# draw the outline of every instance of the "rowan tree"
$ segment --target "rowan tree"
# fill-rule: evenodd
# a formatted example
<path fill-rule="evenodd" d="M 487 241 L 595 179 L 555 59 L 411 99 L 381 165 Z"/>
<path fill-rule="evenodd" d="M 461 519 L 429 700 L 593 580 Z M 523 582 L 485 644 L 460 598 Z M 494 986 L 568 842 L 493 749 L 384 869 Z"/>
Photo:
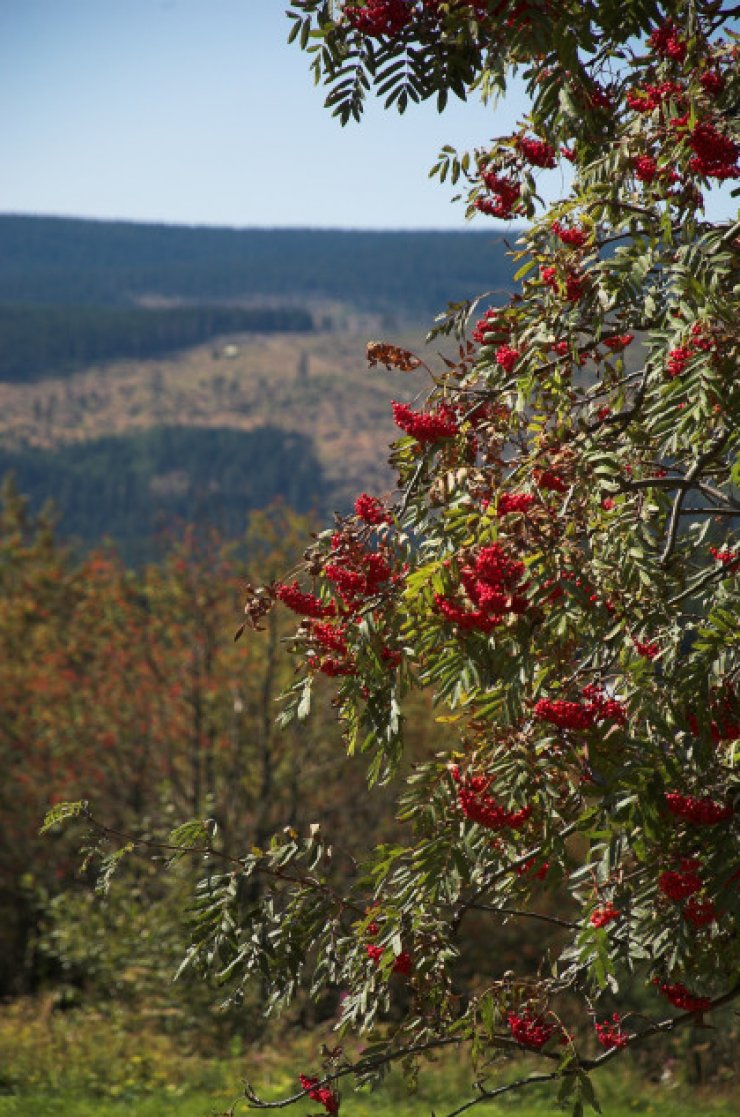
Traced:
<path fill-rule="evenodd" d="M 329 676 L 350 747 L 367 757 L 369 782 L 395 786 L 405 840 L 371 850 L 348 886 L 338 880 L 332 833 L 287 831 L 209 876 L 201 888 L 190 960 L 216 970 L 235 993 L 258 973 L 278 1010 L 307 986 L 314 996 L 334 990 L 339 1033 L 365 1036 L 365 1052 L 354 1062 L 337 1046 L 318 1068 L 297 1068 L 295 1094 L 269 1103 L 247 1088 L 252 1108 L 282 1107 L 308 1096 L 330 1113 L 338 1113 L 342 1080 L 366 1081 L 396 1062 L 415 1074 L 427 1053 L 453 1046 L 470 1057 L 476 1085 L 455 1114 L 534 1082 L 550 1081 L 577 1114 L 594 1098 L 589 1073 L 658 1035 L 704 1019 L 737 995 L 737 881 L 733 771 L 739 730 L 738 651 L 738 225 L 705 219 L 704 194 L 739 177 L 735 110 L 740 92 L 732 10 L 717 2 L 466 0 L 292 0 L 292 36 L 309 52 L 315 77 L 328 85 L 327 105 L 344 123 L 359 116 L 371 91 L 401 111 L 421 99 L 481 96 L 494 107 L 512 73 L 521 74 L 531 105 L 518 130 L 464 154 L 445 147 L 433 173 L 459 184 L 470 214 L 516 223 L 517 292 L 502 306 L 487 300 L 451 307 L 432 333 L 454 339 L 453 353 L 435 363 L 386 343 L 369 346 L 370 365 L 404 373 L 393 409 L 401 434 L 392 451 L 399 491 L 392 501 L 361 493 L 353 513 L 314 539 L 299 570 L 250 594 L 246 621 L 259 626 L 278 603 L 301 617 L 292 644 L 299 665 L 282 720 L 307 718 L 316 679 Z M 536 964 L 500 972 L 494 959 L 474 969 L 465 958 L 466 927 L 484 918 L 493 955 L 502 921 L 555 925 Z M 444 750 L 409 768 L 405 760 L 403 701 L 414 689 L 432 693 L 446 736 Z M 538 176 L 560 166 L 572 177 L 567 194 L 548 207 L 538 197 Z M 541 1058 L 543 1071 L 509 1081 L 509 1061 L 523 1052 Z M 245 903 L 245 880 L 261 875 L 272 881 L 269 893 Z M 210 843 L 193 832 L 193 847 L 210 856 Z"/>

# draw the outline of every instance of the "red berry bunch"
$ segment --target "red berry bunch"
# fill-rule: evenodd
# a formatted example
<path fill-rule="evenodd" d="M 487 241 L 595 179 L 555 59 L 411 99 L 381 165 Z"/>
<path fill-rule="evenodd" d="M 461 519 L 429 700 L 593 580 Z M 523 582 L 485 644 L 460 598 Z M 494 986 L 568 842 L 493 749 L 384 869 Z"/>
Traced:
<path fill-rule="evenodd" d="M 656 642 L 635 640 L 633 641 L 635 649 L 640 656 L 652 660 L 656 658 L 660 652 L 660 647 Z"/>
<path fill-rule="evenodd" d="M 378 498 L 371 496 L 366 493 L 362 493 L 357 498 L 354 505 L 355 514 L 364 522 L 372 526 L 376 526 L 391 522 L 391 518 Z"/>
<path fill-rule="evenodd" d="M 724 180 L 740 177 L 740 167 L 737 160 L 740 155 L 740 146 L 718 131 L 710 121 L 702 121 L 697 124 L 688 136 L 687 142 L 694 154 L 689 162 L 689 169 L 703 176 Z"/>
<path fill-rule="evenodd" d="M 520 354 L 517 350 L 507 345 L 503 345 L 496 350 L 495 356 L 497 361 L 507 373 L 511 373 L 519 358 Z"/>
<path fill-rule="evenodd" d="M 724 78 L 718 70 L 710 68 L 700 74 L 699 79 L 701 86 L 709 97 L 716 98 L 721 94 L 725 86 Z"/>
<path fill-rule="evenodd" d="M 699 891 L 702 887 L 702 881 L 696 870 L 700 864 L 696 859 L 690 858 L 682 861 L 680 869 L 665 871 L 658 877 L 658 888 L 662 893 L 675 902 L 679 902 Z"/>
<path fill-rule="evenodd" d="M 421 443 L 433 443 L 445 438 L 453 437 L 458 434 L 459 430 L 457 419 L 453 410 L 448 405 L 442 404 L 434 411 L 426 412 L 415 412 L 409 405 L 392 401 L 392 408 L 394 421 L 403 431 Z"/>
<path fill-rule="evenodd" d="M 413 967 L 413 960 L 411 954 L 406 951 L 401 951 L 395 958 L 392 968 L 392 972 L 404 975 L 409 975 Z M 368 957 L 379 966 L 385 952 L 384 947 L 376 944 L 366 944 L 365 949 Z"/>
<path fill-rule="evenodd" d="M 602 908 L 594 910 L 590 917 L 590 923 L 597 928 L 602 928 L 620 917 L 622 913 L 610 902 Z"/>
<path fill-rule="evenodd" d="M 585 277 L 571 269 L 567 271 L 561 279 L 555 266 L 541 266 L 540 271 L 540 277 L 545 285 L 558 295 L 564 293 L 568 302 L 577 302 L 582 298 L 585 292 Z"/>
<path fill-rule="evenodd" d="M 695 825 L 714 825 L 732 818 L 733 809 L 730 804 L 724 805 L 717 803 L 709 797 L 700 798 L 686 795 L 674 791 L 664 793 L 665 801 L 669 811 L 678 818 Z"/>
<path fill-rule="evenodd" d="M 561 699 L 551 699 L 543 698 L 538 701 L 534 708 L 534 716 L 563 729 L 580 730 L 590 729 L 595 724 L 596 718 L 594 712 L 591 708 L 580 703 Z"/>
<path fill-rule="evenodd" d="M 276 597 L 284 604 L 299 615 L 314 618 L 322 618 L 334 616 L 336 612 L 335 602 L 324 603 L 315 595 L 301 591 L 298 581 L 290 583 L 278 583 L 275 590 Z"/>
<path fill-rule="evenodd" d="M 740 551 L 734 551 L 726 548 L 721 549 L 710 546 L 709 550 L 716 561 L 727 567 L 735 568 L 740 566 Z"/>
<path fill-rule="evenodd" d="M 579 226 L 565 226 L 561 221 L 554 221 L 550 227 L 552 232 L 565 244 L 571 247 L 581 247 L 586 244 L 588 237 L 586 230 Z"/>
<path fill-rule="evenodd" d="M 510 332 L 507 322 L 500 320 L 500 311 L 494 307 L 490 307 L 475 325 L 472 335 L 473 342 L 483 345 L 491 345 L 508 338 Z"/>
<path fill-rule="evenodd" d="M 332 538 L 332 549 L 330 557 L 324 568 L 325 577 L 333 583 L 346 608 L 354 614 L 366 603 L 367 599 L 378 593 L 391 580 L 392 572 L 386 549 L 369 550 L 353 537 L 337 531 Z"/>
<path fill-rule="evenodd" d="M 687 49 L 686 42 L 680 37 L 675 23 L 669 20 L 651 34 L 648 39 L 648 43 L 658 56 L 678 62 L 685 60 Z"/>
<path fill-rule="evenodd" d="M 528 806 L 516 811 L 508 811 L 487 792 L 491 782 L 489 778 L 482 776 L 463 777 L 456 765 L 452 770 L 453 779 L 458 785 L 458 803 L 465 817 L 488 829 L 495 831 L 506 829 L 518 830 L 522 828 L 531 814 L 532 808 Z"/>
<path fill-rule="evenodd" d="M 484 214 L 504 220 L 511 218 L 520 212 L 521 186 L 516 180 L 493 170 L 482 170 L 481 178 L 490 196 L 478 197 L 475 202 L 475 208 Z"/>
<path fill-rule="evenodd" d="M 521 561 L 510 558 L 499 542 L 481 548 L 472 563 L 465 565 L 460 572 L 461 585 L 474 608 L 470 609 L 444 595 L 438 594 L 435 598 L 436 605 L 445 618 L 465 629 L 488 631 L 502 623 L 505 613 L 521 614 L 526 611 L 529 603 L 526 597 L 520 592 L 524 566 Z"/>
<path fill-rule="evenodd" d="M 646 155 L 639 155 L 634 158 L 633 165 L 636 180 L 649 184 L 653 182 L 657 175 L 657 162 L 652 156 Z"/>
<path fill-rule="evenodd" d="M 544 468 L 536 468 L 533 472 L 533 477 L 540 488 L 555 492 L 564 493 L 568 491 L 569 485 L 567 481 L 559 474 L 554 471 Z"/>
<path fill-rule="evenodd" d="M 609 349 L 613 351 L 618 351 L 627 347 L 634 339 L 634 335 L 628 333 L 621 335 L 616 335 L 603 339 L 603 344 Z"/>
<path fill-rule="evenodd" d="M 595 1022 L 595 1029 L 598 1041 L 602 1047 L 607 1050 L 624 1048 L 629 1044 L 629 1036 L 621 1031 L 621 1018 L 619 1014 L 614 1012 L 611 1019 L 600 1024 Z"/>
<path fill-rule="evenodd" d="M 497 507 L 498 515 L 502 516 L 512 513 L 526 513 L 535 500 L 534 496 L 528 494 L 503 492 L 499 494 Z"/>
<path fill-rule="evenodd" d="M 680 982 L 672 984 L 661 982 L 656 978 L 654 982 L 663 996 L 673 1005 L 686 1011 L 696 1013 L 706 1011 L 711 1005 L 710 998 L 697 996 L 693 994 Z"/>
<path fill-rule="evenodd" d="M 339 1096 L 328 1086 L 318 1087 L 319 1078 L 315 1077 L 311 1077 L 301 1074 L 299 1080 L 302 1089 L 307 1092 L 309 1097 L 313 1100 L 318 1102 L 323 1106 L 327 1113 L 333 1116 L 339 1113 L 340 1101 Z"/>
<path fill-rule="evenodd" d="M 708 925 L 715 921 L 717 917 L 717 910 L 713 901 L 709 899 L 702 899 L 693 895 L 684 905 L 681 913 L 684 919 L 696 928 Z"/>
<path fill-rule="evenodd" d="M 539 1050 L 549 1041 L 556 1029 L 555 1024 L 547 1022 L 542 1015 L 532 1015 L 528 1010 L 522 1013 L 509 1012 L 507 1018 L 510 1030 L 514 1039 L 523 1046 Z"/>
<path fill-rule="evenodd" d="M 414 15 L 413 6 L 406 0 L 367 0 L 362 6 L 352 5 L 345 6 L 344 13 L 352 27 L 361 33 L 373 37 L 391 37 L 398 34 L 411 23 Z"/>
<path fill-rule="evenodd" d="M 528 164 L 543 168 L 554 168 L 556 164 L 556 152 L 554 147 L 545 141 L 520 135 L 515 141 L 517 149 Z"/>
<path fill-rule="evenodd" d="M 627 104 L 634 111 L 641 113 L 646 113 L 661 107 L 666 102 L 672 100 L 680 103 L 684 96 L 684 89 L 677 82 L 665 81 L 657 85 L 647 84 L 643 87 L 628 91 L 626 95 Z"/>

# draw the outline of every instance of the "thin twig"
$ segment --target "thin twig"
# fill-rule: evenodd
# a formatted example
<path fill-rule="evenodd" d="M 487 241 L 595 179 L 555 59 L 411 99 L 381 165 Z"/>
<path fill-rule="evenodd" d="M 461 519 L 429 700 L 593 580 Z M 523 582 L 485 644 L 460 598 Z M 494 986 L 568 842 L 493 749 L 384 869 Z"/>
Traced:
<path fill-rule="evenodd" d="M 526 918 L 538 920 L 559 926 L 574 930 L 579 929 L 580 925 L 576 923 L 553 916 L 524 910 L 505 907 L 497 907 L 492 905 L 480 904 L 476 903 L 469 905 L 470 910 L 479 910 L 497 914 L 510 915 L 516 917 Z"/>

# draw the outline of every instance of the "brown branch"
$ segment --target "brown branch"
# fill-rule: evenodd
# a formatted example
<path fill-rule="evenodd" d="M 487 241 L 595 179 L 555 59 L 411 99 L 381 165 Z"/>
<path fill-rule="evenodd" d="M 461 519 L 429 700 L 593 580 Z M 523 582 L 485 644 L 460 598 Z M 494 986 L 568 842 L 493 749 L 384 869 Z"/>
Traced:
<path fill-rule="evenodd" d="M 236 858 L 226 852 L 211 846 L 185 846 L 133 836 L 107 826 L 96 819 L 85 810 L 81 815 L 103 836 L 117 838 L 129 844 L 134 848 L 141 847 L 157 852 L 178 854 L 182 856 L 193 855 L 212 856 L 228 863 L 243 872 L 247 868 L 244 859 Z M 255 863 L 252 867 L 252 871 L 279 880 L 315 889 L 324 893 L 340 908 L 354 911 L 360 915 L 366 914 L 364 908 L 336 892 L 330 885 L 323 883 L 312 876 L 295 876 L 279 868 Z"/>
<path fill-rule="evenodd" d="M 674 549 L 677 537 L 681 511 L 687 492 L 695 483 L 699 475 L 704 468 L 721 450 L 729 435 L 729 431 L 724 431 L 715 438 L 707 450 L 697 458 L 686 474 L 674 499 L 666 535 L 666 540 L 663 552 L 659 560 L 659 565 L 666 566 Z"/>
<path fill-rule="evenodd" d="M 447 1115 L 447 1117 L 456 1117 L 477 1105 L 494 1099 L 510 1091 L 522 1088 L 531 1084 L 552 1081 L 559 1077 L 559 1072 L 555 1071 L 548 1074 L 534 1074 L 499 1087 L 491 1091 L 485 1089 L 482 1085 L 478 1084 L 479 1096 L 465 1103 Z"/>
<path fill-rule="evenodd" d="M 325 1076 L 310 1088 L 318 1089 L 331 1084 L 351 1074 L 356 1075 L 365 1074 L 403 1058 L 450 1045 L 459 1045 L 462 1041 L 456 1037 L 442 1037 L 438 1039 L 396 1049 L 385 1054 L 346 1065 L 340 1069 Z M 250 1084 L 246 1081 L 244 1095 L 252 1107 L 258 1109 L 277 1109 L 286 1108 L 307 1096 L 308 1091 L 303 1089 L 284 1099 L 270 1102 L 260 1099 Z"/>
<path fill-rule="evenodd" d="M 483 904 L 474 903 L 469 905 L 470 910 L 477 910 L 486 911 L 495 914 L 510 915 L 516 917 L 533 919 L 574 930 L 580 928 L 580 924 L 553 916 L 524 910 L 505 907 L 499 907 Z"/>

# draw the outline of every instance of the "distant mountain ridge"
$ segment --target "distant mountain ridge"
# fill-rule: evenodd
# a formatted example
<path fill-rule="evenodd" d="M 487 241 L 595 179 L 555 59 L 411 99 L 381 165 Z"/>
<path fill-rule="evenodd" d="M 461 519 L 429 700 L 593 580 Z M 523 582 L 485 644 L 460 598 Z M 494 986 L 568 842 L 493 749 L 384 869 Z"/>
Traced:
<path fill-rule="evenodd" d="M 87 546 L 106 535 L 115 538 L 128 561 L 140 562 L 156 553 L 156 534 L 184 519 L 213 524 L 228 535 L 239 536 L 249 511 L 281 498 L 299 510 L 346 511 L 362 489 L 383 494 L 393 483 L 386 447 L 397 432 L 391 418 L 391 399 L 418 395 L 425 381 L 367 370 L 364 342 L 376 335 L 417 349 L 435 313 L 445 309 L 450 293 L 461 299 L 494 291 L 488 302 L 502 302 L 515 283 L 502 236 L 485 232 L 387 232 L 291 229 L 220 229 L 0 215 L 0 476 L 11 471 L 35 509 L 51 498 L 58 508 L 60 533 Z"/>
<path fill-rule="evenodd" d="M 504 237 L 489 231 L 369 231 L 306 229 L 243 229 L 128 223 L 38 216 L 0 215 L 0 303 L 23 305 L 132 306 L 151 295 L 199 303 L 261 298 L 339 300 L 363 310 L 425 317 L 444 308 L 452 291 L 456 298 L 471 298 L 487 290 L 511 290 L 513 269 L 505 254 Z"/>

